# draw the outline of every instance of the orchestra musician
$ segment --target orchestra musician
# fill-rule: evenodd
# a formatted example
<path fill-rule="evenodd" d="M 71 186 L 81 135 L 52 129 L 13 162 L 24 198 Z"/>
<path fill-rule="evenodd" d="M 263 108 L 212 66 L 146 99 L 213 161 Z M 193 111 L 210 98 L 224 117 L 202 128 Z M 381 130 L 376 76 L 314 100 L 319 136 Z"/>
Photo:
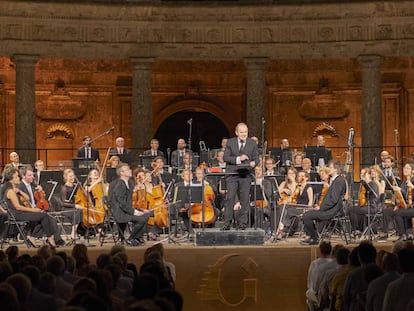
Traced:
<path fill-rule="evenodd" d="M 165 158 L 161 156 L 156 156 L 158 157 L 155 157 L 152 165 L 153 169 L 152 178 L 152 184 L 155 185 L 162 184 L 163 187 L 173 179 L 173 175 L 166 170 L 164 168 L 165 162 Z"/>
<path fill-rule="evenodd" d="M 382 211 L 382 223 L 381 228 L 382 230 L 377 237 L 377 240 L 380 242 L 386 241 L 388 238 L 389 226 L 394 220 L 395 194 L 392 187 L 395 185 L 399 186 L 402 183 L 398 176 L 398 173 L 394 167 L 394 158 L 389 155 L 383 157 L 383 167 L 381 179 L 385 181 L 385 185 L 384 204 Z"/>
<path fill-rule="evenodd" d="M 296 229 L 298 224 L 297 223 L 298 216 L 303 213 L 303 210 L 295 208 L 295 205 L 299 205 L 302 207 L 309 206 L 307 207 L 312 207 L 314 203 L 314 195 L 312 187 L 308 183 L 310 176 L 309 174 L 303 171 L 299 171 L 297 174 L 297 179 L 296 188 L 293 194 L 293 196 L 290 200 L 292 205 L 288 204 L 286 207 L 286 212 L 283 217 L 280 223 L 279 230 L 277 234 L 277 239 L 283 238 L 287 232 L 293 233 Z"/>
<path fill-rule="evenodd" d="M 13 168 L 15 168 L 19 170 L 22 166 L 22 165 L 20 162 L 20 158 L 18 153 L 13 151 L 9 155 L 10 163 L 6 164 L 3 170 L 2 177 L 2 184 L 4 180 L 4 175 L 6 170 Z"/>
<path fill-rule="evenodd" d="M 188 212 L 191 207 L 189 202 L 177 202 L 173 204 L 173 208 L 177 211 L 178 216 L 181 217 L 183 221 L 183 225 L 182 229 L 184 232 L 188 232 L 189 230 L 190 225 Z M 193 173 L 189 170 L 185 170 L 181 172 L 181 176 L 182 180 L 179 182 L 175 184 L 174 194 L 175 193 L 177 193 L 179 187 L 189 187 L 193 185 L 192 181 L 193 177 Z"/>
<path fill-rule="evenodd" d="M 331 184 L 320 206 L 315 206 L 315 210 L 308 211 L 303 215 L 304 229 L 307 236 L 305 238 L 301 243 L 305 245 L 315 245 L 319 243 L 316 229 L 314 221 L 319 220 L 323 221 L 332 219 L 336 215 L 341 213 L 343 209 L 343 201 L 346 191 L 346 180 L 341 175 L 341 164 L 335 160 L 335 162 L 331 161 L 328 166 L 331 180 Z"/>
<path fill-rule="evenodd" d="M 227 176 L 227 199 L 225 203 L 224 219 L 225 223 L 222 229 L 225 230 L 230 230 L 232 221 L 234 220 L 234 206 L 236 198 L 236 195 L 239 195 L 241 207 L 237 222 L 238 229 L 245 230 L 248 225 L 249 191 L 251 179 L 251 171 L 259 162 L 259 157 L 257 145 L 254 141 L 248 138 L 248 126 L 244 123 L 238 123 L 235 130 L 236 137 L 231 138 L 228 140 L 224 155 L 224 159 L 227 164 L 226 169 L 226 173 L 238 173 L 238 175 Z"/>
<path fill-rule="evenodd" d="M 266 157 L 265 160 L 265 170 L 266 168 L 264 175 L 267 176 L 271 176 L 276 175 L 279 173 L 277 172 L 275 160 L 271 157 Z"/>
<path fill-rule="evenodd" d="M 95 161 L 97 160 L 100 161 L 99 152 L 99 151 L 91 146 L 91 138 L 88 136 L 84 136 L 82 140 L 83 144 L 83 146 L 78 149 L 77 156 L 79 158 L 89 159 Z"/>
<path fill-rule="evenodd" d="M 270 206 L 272 194 L 272 185 L 270 180 L 264 178 L 262 166 L 259 165 L 255 167 L 255 183 L 253 182 L 251 183 L 250 192 L 251 212 L 251 216 L 252 222 L 254 221 L 258 227 L 264 227 L 263 225 L 265 218 L 270 222 L 270 228 L 274 228 L 274 217 L 272 217 L 272 207 Z M 254 187 L 256 184 L 256 197 Z M 256 219 L 253 217 L 256 215 Z"/>
<path fill-rule="evenodd" d="M 326 166 L 327 163 L 332 160 L 332 153 L 330 149 L 325 146 L 325 139 L 323 135 L 318 135 L 317 138 L 317 142 L 316 149 L 315 154 L 316 152 L 315 159 L 316 163 L 314 163 L 314 166 L 323 167 L 321 166 Z"/>
<path fill-rule="evenodd" d="M 183 157 L 182 160 L 182 165 L 179 166 L 178 171 L 180 172 L 184 170 L 191 170 L 194 172 L 196 167 L 192 167 L 192 156 L 190 152 L 185 152 Z"/>
<path fill-rule="evenodd" d="M 19 190 L 27 195 L 29 199 L 28 201 L 29 205 L 33 208 L 39 208 L 46 211 L 49 207 L 49 204 L 46 199 L 42 186 L 34 183 L 34 174 L 32 166 L 24 166 L 20 171 L 21 178 L 21 182 L 16 186 Z M 54 240 L 57 246 L 62 246 L 66 244 L 61 237 L 58 228 L 56 219 L 50 216 L 50 220 L 49 222 L 54 236 Z M 38 225 L 33 228 L 32 235 L 36 237 L 41 238 L 43 234 L 42 226 Z M 45 206 L 40 206 L 40 199 L 45 200 L 44 202 Z"/>
<path fill-rule="evenodd" d="M 74 171 L 71 169 L 64 169 L 63 175 L 64 183 L 61 188 L 61 199 L 63 203 L 63 211 L 69 213 L 64 213 L 65 217 L 69 219 L 70 223 L 72 224 L 70 238 L 71 236 L 72 241 L 76 240 L 76 235 L 78 226 L 81 222 L 82 218 L 82 211 L 83 207 L 80 205 L 75 203 L 75 197 L 78 185 L 76 182 L 76 177 Z M 74 212 L 68 212 L 72 210 Z"/>
<path fill-rule="evenodd" d="M 8 208 L 10 209 L 17 221 L 28 221 L 32 224 L 35 224 L 40 223 L 43 231 L 44 231 L 47 237 L 47 243 L 52 247 L 57 247 L 54 238 L 53 223 L 54 219 L 53 219 L 40 209 L 36 207 L 32 207 L 29 202 L 29 196 L 16 187 L 20 184 L 20 179 L 18 170 L 14 168 L 10 168 L 4 172 L 5 182 L 3 186 L 3 198 L 7 203 Z M 36 243 L 35 239 L 32 235 L 32 226 L 31 224 L 31 229 L 27 235 L 28 240 L 30 245 L 34 247 L 39 247 Z"/>
<path fill-rule="evenodd" d="M 152 138 L 150 142 L 150 149 L 144 151 L 143 154 L 143 155 L 148 156 L 161 157 L 165 159 L 165 153 L 160 150 L 159 149 L 159 140 L 155 138 Z"/>
<path fill-rule="evenodd" d="M 221 171 L 225 171 L 226 166 L 226 162 L 224 160 L 224 150 L 219 150 L 216 155 L 216 157 L 213 162 L 212 166 L 220 167 L 223 170 Z"/>
<path fill-rule="evenodd" d="M 360 235 L 367 223 L 366 216 L 369 212 L 373 216 L 380 209 L 382 208 L 382 201 L 384 197 L 385 185 L 384 180 L 380 179 L 381 175 L 381 169 L 377 164 L 369 168 L 362 169 L 360 175 L 361 180 L 359 205 L 350 207 L 349 211 L 350 213 L 350 219 L 352 227 L 356 236 Z"/>
<path fill-rule="evenodd" d="M 228 139 L 227 137 L 223 137 L 221 141 L 221 145 L 220 148 L 216 149 L 212 149 L 210 153 L 211 160 L 212 158 L 214 164 L 214 160 L 218 158 L 217 157 L 219 151 L 224 151 L 226 147 Z"/>
<path fill-rule="evenodd" d="M 300 153 L 296 153 L 293 158 L 293 167 L 298 171 L 302 170 L 303 154 Z"/>
<path fill-rule="evenodd" d="M 154 184 L 152 182 L 152 178 L 153 174 L 149 170 L 141 168 L 138 168 L 133 171 L 133 176 L 135 180 L 135 186 L 133 192 L 133 208 L 141 211 L 148 214 L 150 217 L 154 216 L 153 206 L 150 205 L 155 203 L 152 201 Z M 147 223 L 150 227 L 148 234 L 148 239 L 155 241 L 158 239 L 159 233 L 163 229 L 158 227 L 154 219 L 150 218 L 149 222 Z"/>
<path fill-rule="evenodd" d="M 34 165 L 35 171 L 34 169 L 35 182 L 36 184 L 40 184 L 40 176 L 42 171 L 45 170 L 44 162 L 42 160 L 38 160 L 36 161 L 35 161 Z"/>
<path fill-rule="evenodd" d="M 130 152 L 130 150 L 126 148 L 125 147 L 125 139 L 122 137 L 117 137 L 115 141 L 115 147 L 110 149 L 109 154 L 112 155 L 118 155 L 129 154 Z"/>
<path fill-rule="evenodd" d="M 119 165 L 120 161 L 120 158 L 118 156 L 114 155 L 113 156 L 112 155 L 108 161 L 108 167 L 111 168 L 115 168 Z"/>
<path fill-rule="evenodd" d="M 171 157 L 171 166 L 174 167 L 179 167 L 183 165 L 183 160 L 184 154 L 190 152 L 190 150 L 186 148 L 186 143 L 184 139 L 183 138 L 179 138 L 177 144 L 177 149 L 172 152 Z"/>
<path fill-rule="evenodd" d="M 413 199 L 414 177 L 413 170 L 413 166 L 407 162 L 403 168 L 403 177 L 404 181 L 402 182 L 400 187 L 394 185 L 394 191 L 400 191 L 404 199 L 406 204 L 406 208 L 395 208 L 394 213 L 396 228 L 396 232 L 400 241 L 413 240 L 413 225 L 412 220 L 414 216 Z"/>
<path fill-rule="evenodd" d="M 133 228 L 129 237 L 126 241 L 127 244 L 131 246 L 137 246 L 144 245 L 143 235 L 146 224 L 148 222 L 149 214 L 139 210 L 133 209 L 132 202 L 132 195 L 135 184 L 130 167 L 125 163 L 120 163 L 116 170 L 118 178 L 112 181 L 109 186 L 109 207 L 116 222 L 124 226 L 129 222 L 133 222 Z"/>

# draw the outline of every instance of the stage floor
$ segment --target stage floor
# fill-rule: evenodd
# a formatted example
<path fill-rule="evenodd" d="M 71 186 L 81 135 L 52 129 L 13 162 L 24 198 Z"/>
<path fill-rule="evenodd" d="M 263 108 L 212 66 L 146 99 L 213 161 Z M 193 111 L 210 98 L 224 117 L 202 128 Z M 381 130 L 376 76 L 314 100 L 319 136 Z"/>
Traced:
<path fill-rule="evenodd" d="M 175 264 L 177 276 L 176 288 L 184 296 L 184 311 L 243 310 L 249 311 L 258 310 L 262 311 L 267 310 L 301 311 L 306 310 L 305 297 L 307 273 L 310 262 L 317 257 L 317 246 L 301 246 L 299 237 L 291 237 L 286 240 L 273 243 L 270 239 L 260 246 L 195 246 L 194 242 L 184 238 L 173 238 L 176 243 L 168 240 L 166 235 L 161 235 L 161 239 L 165 248 L 165 258 Z M 89 256 L 93 263 L 98 255 L 109 251 L 114 244 L 112 239 L 107 237 L 103 246 L 94 238 L 89 241 Z M 143 262 L 143 256 L 146 249 L 154 244 L 160 242 L 148 241 L 145 246 L 135 247 L 127 247 L 127 253 L 130 261 L 139 267 Z M 378 249 L 392 250 L 392 239 L 384 243 L 374 243 Z M 38 250 L 19 244 L 20 253 L 34 254 Z M 337 237 L 332 237 L 332 244 L 346 244 Z M 70 254 L 72 247 L 59 247 L 57 251 L 64 251 Z M 355 247 L 359 242 L 352 242 L 348 247 Z M 77 242 L 88 244 L 85 239 Z M 5 244 L 3 250 L 9 245 Z"/>

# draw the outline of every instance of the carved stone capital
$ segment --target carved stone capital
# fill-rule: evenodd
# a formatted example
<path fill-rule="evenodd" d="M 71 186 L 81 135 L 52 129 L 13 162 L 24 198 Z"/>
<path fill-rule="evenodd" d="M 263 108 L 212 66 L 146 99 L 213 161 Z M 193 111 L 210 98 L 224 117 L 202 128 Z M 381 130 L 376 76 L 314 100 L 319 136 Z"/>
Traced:
<path fill-rule="evenodd" d="M 382 65 L 383 61 L 383 57 L 379 55 L 361 55 L 357 57 L 358 62 L 364 67 L 362 68 L 378 68 Z"/>
<path fill-rule="evenodd" d="M 14 54 L 11 59 L 15 65 L 21 68 L 26 67 L 34 67 L 40 58 L 39 55 L 34 55 L 18 54 Z"/>
<path fill-rule="evenodd" d="M 133 69 L 136 70 L 142 71 L 143 70 L 150 70 L 153 63 L 154 63 L 155 59 L 156 58 L 150 57 L 147 58 L 143 57 L 131 57 L 130 60 L 133 66 Z"/>
<path fill-rule="evenodd" d="M 247 57 L 249 58 L 244 58 L 244 62 L 248 71 L 255 70 L 265 70 L 265 67 L 269 60 L 267 57 Z"/>

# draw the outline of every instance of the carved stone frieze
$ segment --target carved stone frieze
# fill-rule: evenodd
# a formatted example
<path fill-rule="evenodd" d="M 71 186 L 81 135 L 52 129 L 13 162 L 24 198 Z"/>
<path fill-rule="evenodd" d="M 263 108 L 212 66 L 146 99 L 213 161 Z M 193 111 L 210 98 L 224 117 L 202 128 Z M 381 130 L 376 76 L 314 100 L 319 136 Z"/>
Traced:
<path fill-rule="evenodd" d="M 36 115 L 40 118 L 44 120 L 77 120 L 82 118 L 85 113 L 85 107 L 80 100 L 76 100 L 72 98 L 65 90 L 57 90 L 46 99 L 37 104 Z"/>
<path fill-rule="evenodd" d="M 213 6 L 206 4 L 169 6 L 161 4 L 138 4 L 125 6 L 121 4 L 102 5 L 96 6 L 84 3 L 34 3 L 30 1 L 16 1 L 6 0 L 0 2 L 0 40 L 8 43 L 0 45 L 0 55 L 25 54 L 35 49 L 42 57 L 119 58 L 127 59 L 133 56 L 167 58 L 240 58 L 252 56 L 263 56 L 275 59 L 286 59 L 306 57 L 332 57 L 345 55 L 352 57 L 369 52 L 389 56 L 399 56 L 414 50 L 414 10 L 411 1 L 383 1 L 380 6 L 374 2 L 331 3 L 328 8 L 324 3 L 308 5 L 270 5 L 262 4 L 241 6 L 217 3 Z M 113 49 L 102 49 L 100 44 L 112 44 Z M 398 49 L 394 48 L 395 40 L 399 40 Z M 331 43 L 341 44 L 343 48 L 338 48 Z M 352 46 L 348 47 L 345 42 L 353 42 Z M 233 50 L 227 47 L 233 45 Z"/>

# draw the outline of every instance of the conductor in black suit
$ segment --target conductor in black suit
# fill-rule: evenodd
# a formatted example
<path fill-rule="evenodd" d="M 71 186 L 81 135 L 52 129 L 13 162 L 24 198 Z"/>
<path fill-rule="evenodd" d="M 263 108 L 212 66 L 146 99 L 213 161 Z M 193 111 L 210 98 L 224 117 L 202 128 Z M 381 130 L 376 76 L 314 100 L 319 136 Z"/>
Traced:
<path fill-rule="evenodd" d="M 248 217 L 250 185 L 252 178 L 253 169 L 259 162 L 259 157 L 258 148 L 256 142 L 248 137 L 248 126 L 244 123 L 239 123 L 236 127 L 235 132 L 236 136 L 228 140 L 224 154 L 224 160 L 226 163 L 226 173 L 239 173 L 239 175 L 231 175 L 227 177 L 227 199 L 225 205 L 224 218 L 225 222 L 223 230 L 230 230 L 232 221 L 234 217 L 233 209 L 237 195 L 240 199 L 241 207 L 237 222 L 237 228 L 243 230 L 247 228 L 248 224 Z"/>
<path fill-rule="evenodd" d="M 77 156 L 79 158 L 89 159 L 95 161 L 97 160 L 100 161 L 99 153 L 97 149 L 91 147 L 91 138 L 88 136 L 84 136 L 83 141 L 82 139 L 83 145 L 83 146 L 78 149 Z"/>
<path fill-rule="evenodd" d="M 302 241 L 302 244 L 309 245 L 315 245 L 319 243 L 318 239 L 318 235 L 315 227 L 314 220 L 330 220 L 334 217 L 342 212 L 344 196 L 346 192 L 346 180 L 341 175 L 341 166 L 340 162 L 336 161 L 335 162 L 331 161 L 328 166 L 329 170 L 330 180 L 331 183 L 320 207 L 316 206 L 316 210 L 306 212 L 303 216 L 304 230 L 308 238 Z"/>

